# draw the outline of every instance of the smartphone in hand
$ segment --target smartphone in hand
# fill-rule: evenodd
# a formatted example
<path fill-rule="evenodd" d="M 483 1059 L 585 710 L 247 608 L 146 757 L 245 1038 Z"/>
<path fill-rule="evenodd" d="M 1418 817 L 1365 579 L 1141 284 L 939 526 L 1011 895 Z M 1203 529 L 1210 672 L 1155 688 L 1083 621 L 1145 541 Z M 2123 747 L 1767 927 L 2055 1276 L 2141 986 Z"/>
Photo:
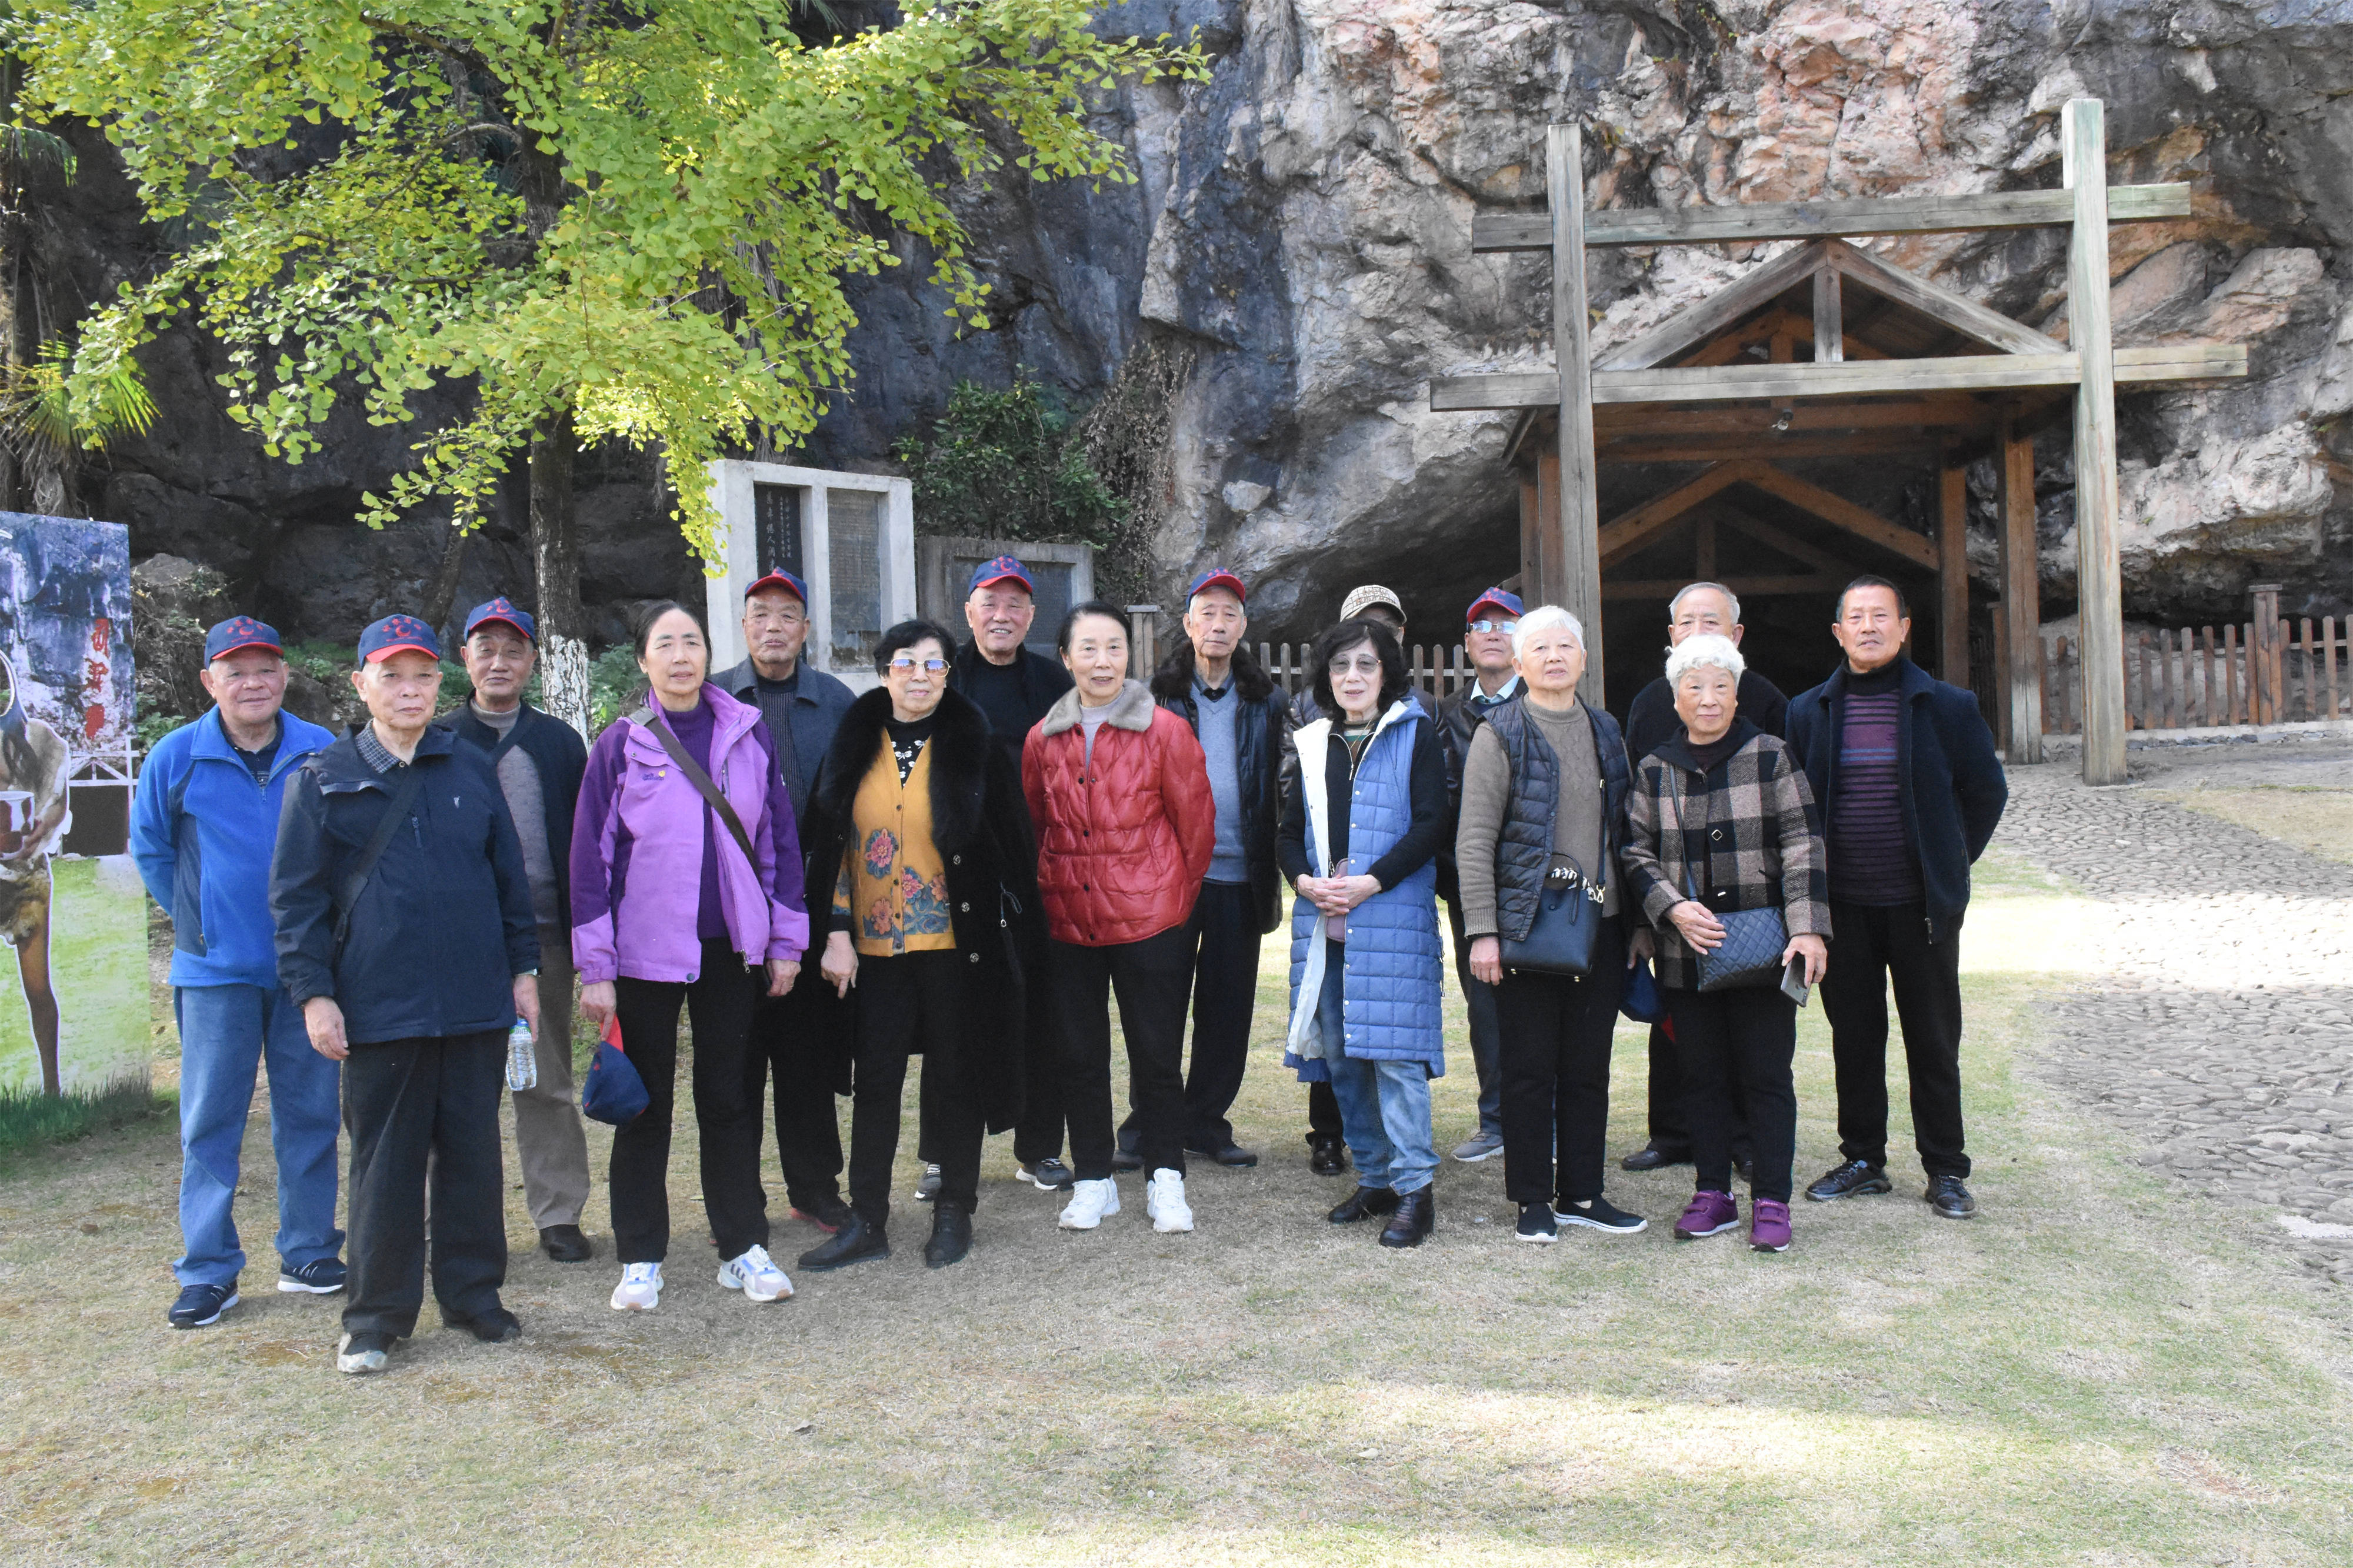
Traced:
<path fill-rule="evenodd" d="M 1781 991 L 1800 1007 L 1807 1005 L 1810 990 L 1805 981 L 1806 959 L 1801 953 L 1791 956 L 1786 964 L 1780 984 Z"/>

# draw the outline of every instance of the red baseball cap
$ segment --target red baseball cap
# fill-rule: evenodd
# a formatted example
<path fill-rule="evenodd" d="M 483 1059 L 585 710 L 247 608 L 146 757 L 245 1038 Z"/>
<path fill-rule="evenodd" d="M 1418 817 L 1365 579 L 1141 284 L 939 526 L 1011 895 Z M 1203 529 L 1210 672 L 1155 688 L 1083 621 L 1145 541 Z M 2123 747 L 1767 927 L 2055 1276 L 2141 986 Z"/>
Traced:
<path fill-rule="evenodd" d="M 1187 600 L 1209 588 L 1219 587 L 1231 592 L 1239 601 L 1246 602 L 1247 595 L 1244 584 L 1238 575 L 1225 569 L 1214 568 L 1202 574 L 1194 580 L 1187 592 Z"/>

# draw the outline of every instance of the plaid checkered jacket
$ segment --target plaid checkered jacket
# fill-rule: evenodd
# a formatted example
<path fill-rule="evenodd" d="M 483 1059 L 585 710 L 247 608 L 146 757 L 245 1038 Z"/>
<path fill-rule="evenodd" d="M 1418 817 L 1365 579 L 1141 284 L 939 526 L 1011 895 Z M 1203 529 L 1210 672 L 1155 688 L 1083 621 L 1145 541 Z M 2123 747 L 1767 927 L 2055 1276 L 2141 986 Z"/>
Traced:
<path fill-rule="evenodd" d="M 1717 911 L 1780 907 L 1788 931 L 1831 937 L 1826 854 L 1818 811 L 1806 776 L 1782 741 L 1738 720 L 1746 738 L 1709 781 L 1680 735 L 1651 754 L 1637 766 L 1628 806 L 1628 839 L 1621 851 L 1621 867 L 1645 919 L 1657 931 L 1656 977 L 1662 986 L 1689 990 L 1698 984 L 1694 956 L 1665 915 L 1673 905 L 1694 896 Z"/>

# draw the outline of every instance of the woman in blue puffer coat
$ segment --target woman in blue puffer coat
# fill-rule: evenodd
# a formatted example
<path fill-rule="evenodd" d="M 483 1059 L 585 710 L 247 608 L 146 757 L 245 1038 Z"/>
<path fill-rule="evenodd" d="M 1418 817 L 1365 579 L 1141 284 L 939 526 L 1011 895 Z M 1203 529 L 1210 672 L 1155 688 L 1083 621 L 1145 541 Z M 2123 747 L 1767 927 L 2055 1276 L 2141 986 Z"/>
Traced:
<path fill-rule="evenodd" d="M 1435 723 L 1409 684 L 1402 652 L 1389 629 L 1371 620 L 1347 620 L 1324 634 L 1314 647 L 1306 674 L 1323 717 L 1295 731 L 1300 769 L 1286 784 L 1278 856 L 1297 893 L 1293 917 L 1290 1026 L 1285 1061 L 1304 1080 L 1332 1083 L 1360 1185 L 1327 1216 L 1335 1225 L 1388 1215 L 1379 1241 L 1391 1247 L 1417 1247 L 1434 1226 L 1435 1152 L 1429 1081 L 1444 1071 L 1441 1013 L 1443 963 L 1435 900 L 1435 855 L 1442 843 L 1448 813 L 1442 753 Z"/>

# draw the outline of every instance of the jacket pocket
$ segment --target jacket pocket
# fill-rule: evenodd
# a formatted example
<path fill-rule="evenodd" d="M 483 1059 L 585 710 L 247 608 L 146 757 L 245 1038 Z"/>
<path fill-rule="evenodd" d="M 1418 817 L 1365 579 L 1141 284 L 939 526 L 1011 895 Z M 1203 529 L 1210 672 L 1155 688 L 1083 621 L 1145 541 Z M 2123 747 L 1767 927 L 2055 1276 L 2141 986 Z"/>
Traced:
<path fill-rule="evenodd" d="M 185 839 L 179 848 L 174 872 L 174 950 L 197 956 L 208 955 L 202 912 L 202 879 L 201 851 L 195 823 L 183 818 Z"/>

